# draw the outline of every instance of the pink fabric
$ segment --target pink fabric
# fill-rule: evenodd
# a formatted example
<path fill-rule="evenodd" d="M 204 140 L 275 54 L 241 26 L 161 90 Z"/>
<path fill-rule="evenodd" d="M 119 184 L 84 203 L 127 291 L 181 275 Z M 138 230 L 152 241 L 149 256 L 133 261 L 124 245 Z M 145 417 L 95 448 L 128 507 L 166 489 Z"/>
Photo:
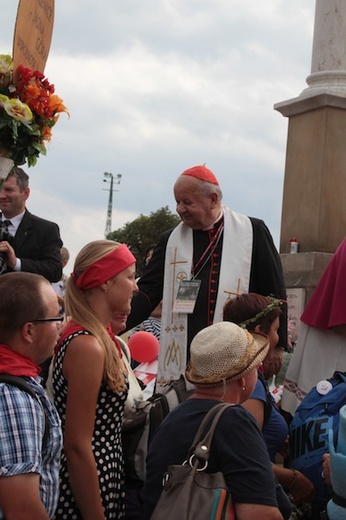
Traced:
<path fill-rule="evenodd" d="M 333 327 L 346 324 L 346 237 L 336 251 L 325 271 L 301 317 L 301 321 L 310 326 L 325 329 L 329 329 Z"/>

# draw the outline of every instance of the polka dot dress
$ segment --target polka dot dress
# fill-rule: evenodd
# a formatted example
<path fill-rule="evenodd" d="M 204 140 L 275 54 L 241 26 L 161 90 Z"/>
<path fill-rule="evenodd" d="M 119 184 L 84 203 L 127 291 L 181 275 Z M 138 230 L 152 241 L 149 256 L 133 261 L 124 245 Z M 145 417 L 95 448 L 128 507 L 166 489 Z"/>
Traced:
<path fill-rule="evenodd" d="M 100 389 L 96 410 L 95 426 L 92 442 L 92 447 L 98 470 L 100 493 L 106 519 L 124 519 L 123 460 L 121 440 L 121 427 L 124 408 L 127 392 L 117 394 L 112 391 L 103 383 Z M 61 419 L 63 431 L 65 427 L 65 420 L 67 389 L 67 384 L 62 373 L 62 362 L 67 348 L 71 340 L 80 335 L 90 333 L 84 330 L 80 330 L 67 337 L 63 342 L 59 350 L 53 374 L 53 382 L 55 393 L 55 403 Z M 69 478 L 65 453 L 63 451 L 61 460 L 60 475 L 60 496 L 55 516 L 56 520 L 70 520 L 83 519 L 74 500 L 69 483 Z"/>

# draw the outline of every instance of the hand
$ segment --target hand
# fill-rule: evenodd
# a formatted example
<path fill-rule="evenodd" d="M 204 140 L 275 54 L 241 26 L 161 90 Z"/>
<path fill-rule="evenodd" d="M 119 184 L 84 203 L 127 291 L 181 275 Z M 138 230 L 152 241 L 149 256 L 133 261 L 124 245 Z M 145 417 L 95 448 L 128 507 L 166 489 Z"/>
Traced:
<path fill-rule="evenodd" d="M 312 502 L 314 495 L 314 487 L 311 481 L 300 472 L 301 471 L 296 470 L 296 480 L 289 492 L 292 496 L 296 505 L 299 505 L 304 503 L 308 503 Z"/>
<path fill-rule="evenodd" d="M 324 479 L 326 484 L 329 486 L 331 486 L 331 479 L 330 460 L 330 455 L 326 453 L 322 457 L 323 462 L 322 465 L 323 470 L 322 475 Z"/>
<path fill-rule="evenodd" d="M 6 240 L 2 240 L 0 243 L 0 253 L 2 253 L 6 255 L 6 261 L 7 265 L 10 269 L 14 269 L 17 261 L 16 253 L 15 253 L 13 248 L 10 243 Z"/>
<path fill-rule="evenodd" d="M 288 434 L 284 442 L 278 451 L 279 454 L 284 458 L 288 457 L 289 455 L 290 450 L 289 441 L 289 437 Z"/>
<path fill-rule="evenodd" d="M 0 253 L 4 253 L 6 256 L 6 261 L 7 265 L 10 269 L 14 269 L 17 260 L 15 252 L 13 248 L 8 241 L 1 241 L 0 244 Z"/>

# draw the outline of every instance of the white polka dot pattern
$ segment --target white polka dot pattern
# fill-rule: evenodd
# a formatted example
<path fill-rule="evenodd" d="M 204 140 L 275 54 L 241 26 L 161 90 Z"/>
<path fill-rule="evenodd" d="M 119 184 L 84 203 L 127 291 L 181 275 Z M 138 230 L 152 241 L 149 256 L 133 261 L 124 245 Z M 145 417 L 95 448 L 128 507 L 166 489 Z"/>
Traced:
<path fill-rule="evenodd" d="M 100 492 L 106 519 L 124 519 L 124 481 L 123 458 L 121 440 L 121 427 L 127 392 L 117 394 L 112 391 L 103 383 L 101 387 L 96 408 L 94 433 L 92 441 L 92 446 L 98 470 Z M 82 518 L 73 497 L 69 483 L 69 478 L 65 453 L 63 451 L 61 460 L 60 475 L 60 494 L 59 501 L 55 516 L 55 520 L 78 520 Z M 64 432 L 67 390 L 67 383 L 62 374 L 62 362 L 70 341 L 76 336 L 90 333 L 84 330 L 80 330 L 67 337 L 60 347 L 53 373 L 53 383 L 55 391 L 55 403 L 59 413 Z"/>

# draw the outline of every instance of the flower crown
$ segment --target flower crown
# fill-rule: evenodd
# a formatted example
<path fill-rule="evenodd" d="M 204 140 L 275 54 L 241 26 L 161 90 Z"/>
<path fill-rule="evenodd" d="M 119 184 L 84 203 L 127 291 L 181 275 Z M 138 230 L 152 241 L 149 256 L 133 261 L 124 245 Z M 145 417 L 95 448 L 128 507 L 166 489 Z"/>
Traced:
<path fill-rule="evenodd" d="M 268 305 L 253 317 L 240 323 L 239 325 L 240 327 L 245 329 L 250 323 L 254 323 L 261 318 L 265 317 L 266 316 L 272 311 L 276 309 L 278 309 L 287 301 L 280 299 L 278 299 L 273 296 L 269 295 L 271 296 L 267 296 L 267 298 L 270 302 Z"/>

